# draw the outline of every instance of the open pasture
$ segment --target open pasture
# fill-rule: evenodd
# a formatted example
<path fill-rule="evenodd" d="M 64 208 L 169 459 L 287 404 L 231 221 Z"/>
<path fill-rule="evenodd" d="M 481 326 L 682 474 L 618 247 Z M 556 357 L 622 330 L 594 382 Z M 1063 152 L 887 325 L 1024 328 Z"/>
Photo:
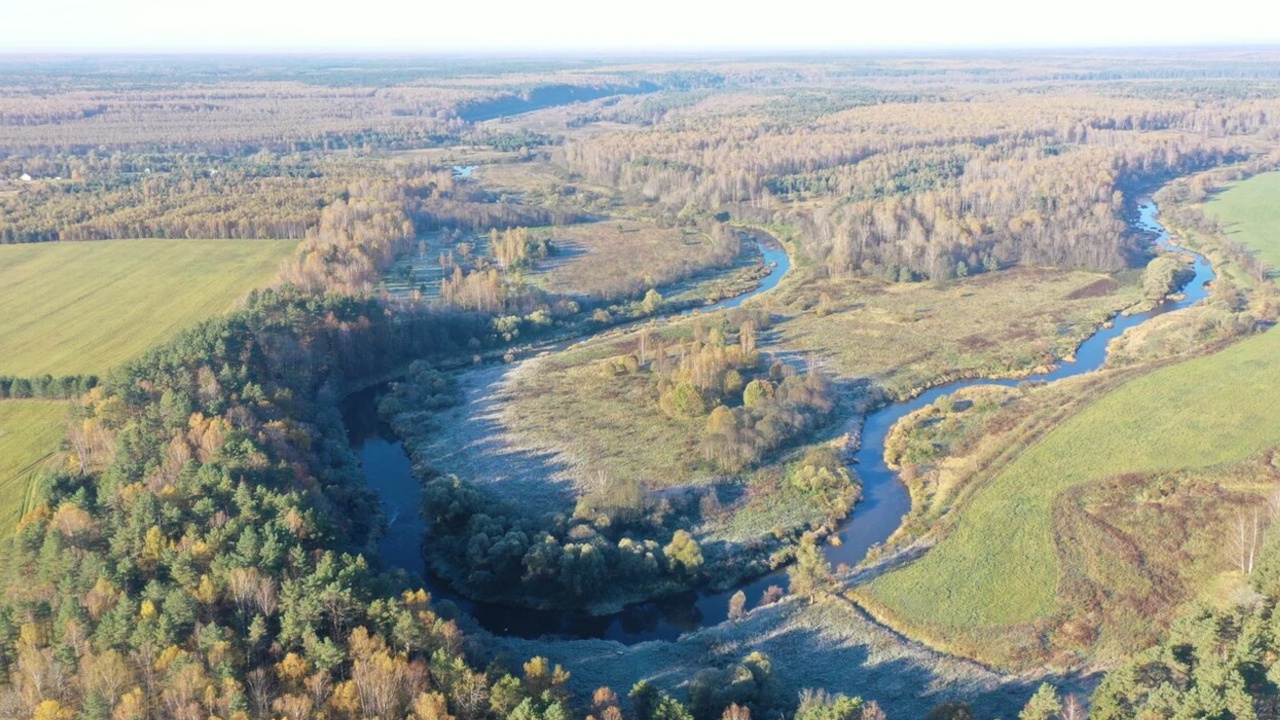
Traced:
<path fill-rule="evenodd" d="M 0 538 L 8 536 L 27 508 L 31 484 L 58 450 L 69 406 L 65 403 L 36 401 L 2 401 L 0 405 Z"/>
<path fill-rule="evenodd" d="M 269 284 L 295 244 L 289 241 L 249 240 L 124 240 L 69 243 L 49 243 L 0 246 L 0 374 L 16 376 L 102 374 L 200 321 L 230 309 L 252 289 Z"/>

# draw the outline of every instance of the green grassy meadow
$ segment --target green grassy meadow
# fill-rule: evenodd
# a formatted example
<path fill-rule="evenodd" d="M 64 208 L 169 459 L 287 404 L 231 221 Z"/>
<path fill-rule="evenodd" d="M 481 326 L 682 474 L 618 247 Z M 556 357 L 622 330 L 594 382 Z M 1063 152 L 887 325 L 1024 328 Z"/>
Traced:
<path fill-rule="evenodd" d="M 0 539 L 10 533 L 27 508 L 32 480 L 37 476 L 56 451 L 64 433 L 64 426 L 69 406 L 65 403 L 28 400 L 0 401 Z"/>
<path fill-rule="evenodd" d="M 1214 354 L 1169 366 L 1133 380 L 1095 401 L 1025 450 L 964 505 L 952 531 L 919 560 L 879 578 L 858 592 L 876 612 L 900 628 L 915 630 L 946 645 L 972 652 L 1001 631 L 1020 626 L 1028 630 L 1061 608 L 1064 578 L 1055 537 L 1055 506 L 1067 491 L 1120 474 L 1144 474 L 1209 467 L 1236 461 L 1280 443 L 1280 426 L 1274 419 L 1280 396 L 1280 332 L 1273 329 Z M 1230 209 L 1222 218 L 1240 239 L 1266 256 L 1280 256 L 1280 215 L 1256 205 L 1269 203 L 1269 188 L 1280 188 L 1280 175 L 1268 175 L 1239 185 L 1222 194 L 1218 207 Z"/>
<path fill-rule="evenodd" d="M 871 595 L 909 620 L 976 628 L 1032 621 L 1053 610 L 1058 569 L 1051 529 L 1051 508 L 1057 495 L 1075 486 L 1112 475 L 1210 466 L 1238 459 L 1280 442 L 1280 424 L 1274 423 L 1274 409 L 1280 405 L 1280 383 L 1274 382 L 1280 361 L 1280 332 L 1267 332 L 1214 355 L 1175 365 L 1137 379 L 1086 408 L 1026 451 L 977 496 L 966 509 L 954 532 L 918 561 L 871 584 Z"/>
<path fill-rule="evenodd" d="M 1204 212 L 1210 217 L 1221 222 L 1229 237 L 1258 252 L 1258 257 L 1272 268 L 1280 267 L 1280 211 L 1280 171 L 1257 175 L 1244 181 L 1233 184 L 1204 204 Z"/>
<path fill-rule="evenodd" d="M 47 243 L 0 246 L 0 375 L 35 376 L 103 373 L 197 322 L 228 310 L 251 289 L 267 285 L 295 244 L 289 241 L 237 240 L 122 240 L 73 243 Z"/>

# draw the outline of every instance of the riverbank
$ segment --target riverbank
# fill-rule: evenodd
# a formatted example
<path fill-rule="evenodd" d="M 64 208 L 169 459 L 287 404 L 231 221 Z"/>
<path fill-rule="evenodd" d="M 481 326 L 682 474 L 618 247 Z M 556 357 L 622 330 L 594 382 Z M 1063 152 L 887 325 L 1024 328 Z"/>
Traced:
<path fill-rule="evenodd" d="M 494 637 L 485 643 L 496 653 L 544 653 L 582 676 L 583 686 L 603 684 L 624 685 L 642 677 L 675 684 L 703 669 L 758 649 L 775 656 L 814 658 L 794 669 L 798 676 L 781 679 L 791 687 L 818 686 L 833 687 L 900 708 L 913 706 L 922 717 L 934 703 L 932 693 L 939 692 L 971 702 L 981 717 L 1015 714 L 1042 678 L 1005 675 L 955 656 L 940 653 L 885 626 L 841 598 L 828 598 L 815 604 L 796 599 L 751 611 L 744 620 L 723 623 L 685 636 L 675 643 L 645 643 L 627 648 L 591 641 L 544 642 Z M 865 500 L 856 507 L 851 521 L 842 529 L 842 545 L 825 549 L 834 562 L 860 560 L 867 549 L 893 535 L 912 504 L 905 488 L 883 461 L 885 436 L 902 417 L 934 403 L 940 397 L 995 386 L 1015 393 L 1022 380 L 978 380 L 955 382 L 932 389 L 907 402 L 894 404 L 870 414 L 862 428 L 855 464 L 864 483 Z M 1073 383 L 1097 383 L 1097 379 L 1080 376 L 1105 364 L 1108 343 L 1128 329 L 1161 313 L 1155 311 L 1144 315 L 1122 316 L 1077 348 L 1075 363 L 1065 363 L 1043 375 L 1046 380 L 1077 376 Z M 878 559 L 844 579 L 852 586 L 867 582 L 896 567 L 908 566 L 921 555 L 919 545 Z M 1211 275 L 1202 272 L 1188 294 L 1160 312 L 1188 306 L 1202 299 Z M 1093 678 L 1058 677 L 1057 684 L 1068 689 L 1089 690 Z M 847 429 L 857 438 L 856 425 Z M 664 667 L 655 677 L 652 667 Z"/>
<path fill-rule="evenodd" d="M 378 383 L 370 382 L 360 391 L 349 396 L 343 413 L 360 424 L 360 431 L 352 434 L 352 442 L 365 467 L 375 469 L 377 476 L 366 473 L 369 485 L 382 496 L 390 527 L 380 546 L 385 559 L 417 576 L 422 572 L 421 556 L 409 557 L 420 545 L 423 526 L 418 515 L 418 499 L 422 493 L 419 477 L 426 462 L 437 468 L 441 458 L 462 457 L 486 461 L 485 469 L 474 468 L 466 475 L 483 478 L 494 472 L 506 478 L 513 466 L 527 471 L 510 476 L 513 482 L 528 481 L 554 495 L 554 475 L 544 467 L 535 472 L 517 460 L 523 449 L 496 445 L 485 451 L 474 444 L 501 441 L 496 433 L 482 433 L 444 450 L 438 447 L 430 451 L 418 448 L 419 467 L 416 471 L 403 443 L 377 413 Z M 480 619 L 484 626 L 495 632 L 537 636 L 546 634 L 595 635 L 630 641 L 654 637 L 672 639 L 702 625 L 702 609 L 723 616 L 723 602 L 717 611 L 696 598 L 696 593 L 679 593 L 674 596 L 627 606 L 618 611 L 594 616 L 585 612 L 539 611 L 525 608 L 515 617 L 502 604 L 477 602 L 460 598 L 428 573 L 428 587 L 438 596 L 449 597 Z M 785 244 L 775 239 L 757 237 L 760 274 L 750 290 L 706 304 L 694 304 L 680 293 L 666 316 L 647 317 L 601 328 L 587 339 L 593 341 L 617 337 L 640 327 L 652 329 L 671 319 L 736 308 L 754 297 L 773 290 L 787 277 L 792 264 Z M 479 409 L 483 416 L 488 414 L 487 392 L 510 375 L 522 372 L 552 353 L 562 352 L 586 342 L 579 332 L 517 350 L 527 359 L 501 364 L 493 363 L 462 375 L 460 391 L 465 401 L 445 413 Z M 438 419 L 441 425 L 457 427 L 462 423 L 448 415 Z M 408 542 L 415 532 L 419 541 Z M 507 351 L 508 361 L 517 351 Z"/>
<path fill-rule="evenodd" d="M 500 404 L 488 402 L 493 384 L 532 369 L 536 359 L 508 367 L 496 366 L 478 372 L 489 380 L 475 385 L 464 379 L 464 388 L 471 401 L 463 404 L 467 416 L 445 415 L 438 424 L 447 428 L 484 427 L 485 431 L 465 437 L 447 437 L 442 447 L 420 453 L 419 459 L 439 469 L 442 458 L 453 456 L 486 462 L 485 470 L 474 468 L 464 475 L 487 477 L 512 475 L 512 482 L 532 482 L 537 490 L 551 493 L 547 498 L 548 508 L 565 503 L 573 479 L 572 462 L 558 461 L 543 448 L 509 446 L 490 448 L 491 453 L 473 443 L 503 443 L 498 416 Z M 869 431 L 876 437 L 866 437 L 854 458 L 864 483 L 863 498 L 855 512 L 856 522 L 844 524 L 826 551 L 833 564 L 857 565 L 871 548 L 891 535 L 910 506 L 908 497 L 890 473 L 869 479 L 865 476 L 875 472 L 874 449 L 883 445 L 881 434 L 897 420 L 881 410 L 870 415 L 863 430 L 861 412 L 855 407 L 844 425 L 823 435 L 849 439 Z M 757 604 L 769 586 L 786 586 L 785 574 L 771 573 L 720 592 L 703 592 L 635 606 L 612 618 L 595 618 L 543 616 L 544 632 L 555 633 L 586 626 L 611 638 L 624 640 L 673 639 L 686 630 L 724 620 L 730 596 L 740 589 L 746 594 L 749 606 Z M 1075 348 L 1076 362 L 1043 374 L 1049 379 L 1087 370 L 1096 362 L 1100 363 L 1104 353 L 1093 349 L 1138 321 L 1132 318 L 1121 318 L 1092 339 Z M 1085 277 L 1077 285 L 1091 290 L 1086 293 L 1069 284 L 1059 293 L 1077 298 L 1096 298 L 1101 279 Z M 1019 270 L 979 279 L 984 285 L 994 280 L 1019 282 Z M 786 268 L 770 277 L 751 297 L 772 289 L 785 273 Z M 920 394 L 913 402 L 926 403 L 955 383 Z M 710 308 L 721 309 L 739 305 L 747 299 L 742 297 Z M 1009 373 L 1020 375 L 1047 369 L 1022 367 Z M 537 631 L 527 623 L 521 623 L 523 632 Z M 497 632 L 510 631 L 511 625 L 504 622 Z M 539 466 L 531 471 L 521 457 Z M 972 295 L 959 284 L 960 297 Z M 385 448 L 393 452 L 396 442 L 389 442 Z M 613 331 L 607 335 L 616 338 L 624 333 Z M 474 372 L 464 378 L 479 377 Z"/>
<path fill-rule="evenodd" d="M 1192 327 L 1192 359 L 1149 352 L 1115 366 L 1120 382 L 1078 391 L 1077 409 L 1067 419 L 1044 424 L 1024 450 L 978 481 L 949 513 L 954 517 L 931 532 L 933 547 L 913 562 L 886 573 L 856 591 L 877 618 L 936 647 L 1012 668 L 1103 663 L 1150 643 L 1181 603 L 1193 597 L 1226 564 L 1211 538 L 1229 535 L 1227 527 L 1240 503 L 1261 502 L 1251 483 L 1226 482 L 1231 464 L 1280 440 L 1273 426 L 1258 414 L 1275 399 L 1272 385 L 1262 386 L 1260 376 L 1274 331 L 1234 343 L 1219 321 L 1205 326 L 1203 321 L 1229 311 L 1216 306 L 1239 296 L 1240 290 L 1215 285 L 1214 300 L 1204 304 L 1204 287 L 1214 278 L 1205 257 L 1196 255 L 1197 277 L 1183 296 L 1156 309 L 1159 325 Z M 1043 399 L 1032 399 L 1031 407 L 1046 407 Z M 1198 473 L 1182 478 L 1183 469 Z"/>
<path fill-rule="evenodd" d="M 537 612 L 463 601 L 465 609 L 490 633 L 481 644 L 491 652 L 516 655 L 543 654 L 567 665 L 587 681 L 625 687 L 631 676 L 652 678 L 653 662 L 692 669 L 720 662 L 726 647 L 745 652 L 762 648 L 785 652 L 779 644 L 823 626 L 823 643 L 847 658 L 851 653 L 864 659 L 831 681 L 871 697 L 898 701 L 894 673 L 881 676 L 867 670 L 890 661 L 911 665 L 913 673 L 954 696 L 959 688 L 968 688 L 979 705 L 986 703 L 1005 712 L 1021 703 L 1033 688 L 1022 682 L 936 652 L 879 624 L 857 607 L 833 597 L 814 605 L 791 599 L 777 606 L 761 607 L 760 598 L 769 586 L 786 584 L 785 574 L 776 571 L 720 593 L 701 592 L 630 606 L 614 616 L 590 617 L 583 613 Z M 1201 299 L 1212 272 L 1204 262 L 1190 291 L 1175 302 L 1147 312 L 1115 316 L 1074 349 L 1073 360 L 1048 368 L 1032 368 L 1033 377 L 996 380 L 974 378 L 937 385 L 907 401 L 882 407 L 862 418 L 856 413 L 826 436 L 844 437 L 863 485 L 863 500 L 824 551 L 831 563 L 857 566 L 872 549 L 894 535 L 911 506 L 910 497 L 893 472 L 883 465 L 885 435 L 900 418 L 962 388 L 985 385 L 1016 386 L 1028 380 L 1050 381 L 1089 372 L 1105 363 L 1108 343 L 1129 329 L 1172 309 L 1185 307 Z M 851 585 L 871 581 L 905 559 L 908 568 L 916 554 L 881 558 L 845 578 Z M 747 596 L 748 619 L 726 623 L 729 596 L 740 590 Z M 597 637 L 603 641 L 568 639 L 585 635 Z M 560 639 L 520 639 L 519 635 Z M 625 649 L 615 642 L 637 643 Z M 513 371 L 499 366 L 493 373 Z M 1150 219 L 1154 206 L 1142 218 Z"/>

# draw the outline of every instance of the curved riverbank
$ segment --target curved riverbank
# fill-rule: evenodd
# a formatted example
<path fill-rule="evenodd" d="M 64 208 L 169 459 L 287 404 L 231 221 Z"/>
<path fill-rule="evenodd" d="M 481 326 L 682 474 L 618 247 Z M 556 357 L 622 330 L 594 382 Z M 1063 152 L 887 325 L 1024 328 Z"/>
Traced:
<path fill-rule="evenodd" d="M 421 543 L 426 527 L 419 513 L 421 483 L 413 473 L 410 457 L 394 431 L 377 414 L 378 399 L 388 388 L 385 381 L 360 388 L 346 397 L 342 405 L 351 445 L 360 458 L 367 485 L 380 495 L 388 521 L 387 533 L 378 545 L 383 562 L 426 580 L 425 585 L 437 598 L 451 600 L 494 634 L 535 638 L 545 636 L 604 638 L 630 643 L 655 639 L 674 640 L 682 634 L 706 625 L 706 616 L 720 600 L 704 601 L 694 592 L 628 605 L 613 614 L 593 615 L 583 612 L 544 611 L 467 599 L 452 591 L 444 581 L 431 575 L 423 562 Z M 766 272 L 757 286 L 747 292 L 706 305 L 687 306 L 663 316 L 642 318 L 603 328 L 594 334 L 557 338 L 522 349 L 529 356 L 564 350 L 581 343 L 614 336 L 672 318 L 735 308 L 778 287 L 793 266 L 786 248 L 775 239 L 763 239 L 759 244 L 762 266 Z M 505 366 L 495 365 L 493 369 L 501 372 Z M 724 607 L 718 611 L 723 620 Z"/>
<path fill-rule="evenodd" d="M 823 548 L 832 564 L 858 565 L 872 548 L 895 533 L 910 508 L 909 493 L 883 459 L 884 442 L 891 428 L 904 416 L 935 401 L 939 397 L 973 385 L 1013 385 L 1029 381 L 1051 381 L 1091 371 L 1105 363 L 1107 344 L 1123 332 L 1155 316 L 1193 304 L 1203 298 L 1214 276 L 1207 259 L 1171 245 L 1167 234 L 1155 219 L 1155 203 L 1143 201 L 1134 228 L 1155 235 L 1157 245 L 1195 256 L 1195 274 L 1182 298 L 1160 304 L 1146 312 L 1118 317 L 1079 346 L 1072 362 L 1065 362 L 1047 372 L 1014 379 L 967 379 L 940 384 L 909 400 L 888 405 L 864 417 L 853 417 L 841 431 L 862 439 L 852 461 L 863 485 L 863 499 L 834 533 L 840 540 Z M 613 615 L 589 616 L 584 613 L 540 612 L 504 605 L 459 601 L 484 627 L 498 635 L 593 637 L 632 643 L 654 640 L 673 640 L 686 632 L 725 621 L 730 597 L 740 590 L 746 594 L 748 607 L 756 606 L 769 585 L 786 586 L 786 573 L 777 571 L 720 592 L 704 591 L 633 605 Z M 368 482 L 389 504 L 388 516 L 395 519 L 383 544 L 383 559 L 416 574 L 424 571 L 418 548 L 423 526 L 417 515 L 418 485 L 403 449 L 388 430 L 351 437 L 365 465 Z M 782 250 L 773 250 L 782 257 L 765 255 L 766 264 L 777 265 L 756 291 L 703 308 L 707 311 L 737 306 L 777 286 L 790 264 Z M 450 597 L 438 581 L 431 583 L 437 596 Z"/>

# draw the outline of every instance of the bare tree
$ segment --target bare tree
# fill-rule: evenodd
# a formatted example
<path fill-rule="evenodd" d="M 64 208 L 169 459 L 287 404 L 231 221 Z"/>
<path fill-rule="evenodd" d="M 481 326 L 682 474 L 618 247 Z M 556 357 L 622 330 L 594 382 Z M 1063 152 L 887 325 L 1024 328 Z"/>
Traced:
<path fill-rule="evenodd" d="M 315 673 L 308 677 L 305 683 L 307 691 L 315 707 L 323 707 L 329 696 L 330 692 L 330 678 L 328 674 L 322 671 Z"/>
<path fill-rule="evenodd" d="M 1251 512 L 1239 511 L 1237 515 L 1236 527 L 1232 537 L 1232 547 L 1237 558 L 1239 570 L 1246 575 L 1253 573 L 1257 552 L 1263 536 L 1263 517 L 1256 506 Z"/>
<path fill-rule="evenodd" d="M 271 676 L 268 670 L 260 667 L 249 673 L 246 683 L 250 700 L 258 718 L 270 718 L 270 702 L 273 689 Z"/>
<path fill-rule="evenodd" d="M 278 608 L 278 596 L 275 582 L 271 577 L 262 576 L 254 592 L 254 601 L 261 613 L 266 617 L 272 617 Z"/>
<path fill-rule="evenodd" d="M 1088 716 L 1088 712 L 1078 695 L 1074 694 L 1068 694 L 1065 699 L 1060 715 L 1063 720 L 1087 720 Z"/>
<path fill-rule="evenodd" d="M 870 701 L 862 708 L 860 720 L 887 720 L 886 714 L 875 700 Z"/>
<path fill-rule="evenodd" d="M 755 351 L 757 344 L 756 327 L 755 323 L 751 321 L 744 322 L 740 329 L 739 338 L 740 346 L 744 356 L 749 355 Z"/>

